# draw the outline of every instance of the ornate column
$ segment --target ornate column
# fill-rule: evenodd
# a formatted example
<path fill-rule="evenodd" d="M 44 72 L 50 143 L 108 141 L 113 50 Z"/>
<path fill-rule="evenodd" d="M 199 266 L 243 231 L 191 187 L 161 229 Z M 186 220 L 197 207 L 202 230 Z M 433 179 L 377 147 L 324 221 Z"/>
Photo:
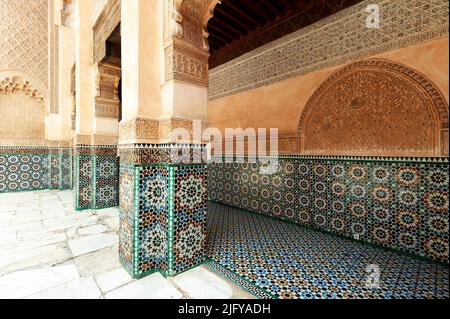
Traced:
<path fill-rule="evenodd" d="M 118 175 L 117 142 L 117 124 L 118 105 L 113 103 L 109 103 L 110 109 L 104 106 L 115 99 L 110 93 L 111 88 L 109 75 L 114 76 L 116 70 L 112 71 L 108 65 L 104 65 L 99 61 L 93 61 L 94 43 L 94 37 L 92 15 L 92 1 L 77 0 L 76 5 L 75 22 L 75 90 L 76 100 L 74 150 L 75 172 L 74 177 L 75 181 L 74 185 L 75 205 L 77 210 L 96 209 L 117 206 L 118 202 Z M 109 130 L 114 132 L 109 136 L 102 133 Z M 113 106 L 117 107 L 115 111 L 110 110 Z M 96 83 L 97 92 L 93 91 Z"/>
<path fill-rule="evenodd" d="M 71 32 L 66 22 L 66 14 L 69 10 L 70 1 L 49 1 L 49 80 L 50 84 L 49 95 L 49 103 L 46 118 L 46 132 L 45 136 L 47 141 L 49 162 L 49 189 L 72 189 L 72 169 L 70 120 L 69 119 L 70 106 L 67 105 L 67 99 L 70 94 L 69 79 L 68 74 L 73 63 L 72 51 Z"/>
<path fill-rule="evenodd" d="M 203 263 L 206 257 L 206 212 L 207 196 L 206 165 L 202 157 L 205 145 L 201 137 L 207 109 L 208 55 L 199 26 L 195 25 L 206 10 L 202 4 L 187 1 L 184 9 L 182 1 L 170 1 L 122 0 L 122 35 L 123 119 L 120 124 L 119 133 L 120 179 L 120 260 L 133 277 L 138 278 L 159 270 L 164 276 L 172 276 Z M 183 25 L 184 17 L 180 14 L 183 10 L 191 12 L 190 19 Z M 200 32 L 197 36 L 183 31 L 183 27 L 193 32 Z M 199 16 L 193 16 L 191 10 Z"/>

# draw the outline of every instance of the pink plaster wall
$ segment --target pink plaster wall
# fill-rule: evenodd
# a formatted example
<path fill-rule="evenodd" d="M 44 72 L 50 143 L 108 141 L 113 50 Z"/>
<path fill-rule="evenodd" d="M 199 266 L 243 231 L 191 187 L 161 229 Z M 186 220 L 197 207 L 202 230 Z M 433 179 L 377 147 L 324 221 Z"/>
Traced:
<path fill-rule="evenodd" d="M 234 95 L 210 101 L 208 105 L 208 120 L 211 127 L 215 127 L 220 129 L 240 127 L 245 129 L 249 127 L 258 128 L 278 128 L 280 132 L 289 133 L 296 133 L 302 112 L 307 102 L 316 89 L 333 73 L 344 65 L 325 69 Z M 422 74 L 434 83 L 442 93 L 448 104 L 449 98 L 449 37 L 442 38 L 377 55 L 367 58 L 375 58 L 384 59 L 403 64 Z M 285 152 L 294 152 L 297 150 L 293 149 Z"/>

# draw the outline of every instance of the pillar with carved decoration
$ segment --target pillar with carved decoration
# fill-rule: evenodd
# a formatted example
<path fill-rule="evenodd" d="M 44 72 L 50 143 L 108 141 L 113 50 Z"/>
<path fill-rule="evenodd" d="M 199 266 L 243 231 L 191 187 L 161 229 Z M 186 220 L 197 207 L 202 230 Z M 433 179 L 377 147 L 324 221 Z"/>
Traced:
<path fill-rule="evenodd" d="M 168 1 L 122 0 L 122 36 L 123 116 L 119 129 L 120 187 L 120 260 L 133 277 L 140 278 L 159 270 L 164 276 L 173 276 L 203 263 L 206 258 L 206 225 L 207 191 L 205 152 L 206 145 L 201 135 L 207 119 L 208 54 L 206 24 L 217 1 L 190 1 L 174 0 Z"/>

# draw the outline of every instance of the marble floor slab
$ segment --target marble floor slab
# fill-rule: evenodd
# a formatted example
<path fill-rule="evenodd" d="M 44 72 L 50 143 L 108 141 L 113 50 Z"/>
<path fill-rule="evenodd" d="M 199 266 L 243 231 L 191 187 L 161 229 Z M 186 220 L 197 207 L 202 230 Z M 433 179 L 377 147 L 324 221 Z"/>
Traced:
<path fill-rule="evenodd" d="M 19 193 L 0 194 L 0 299 L 15 299 L 20 298 L 39 299 L 129 299 L 202 298 L 206 297 L 231 298 L 254 298 L 252 295 L 230 281 L 215 274 L 205 267 L 201 266 L 184 273 L 178 277 L 167 279 L 157 273 L 140 280 L 133 280 L 121 266 L 118 257 L 118 239 L 119 211 L 115 208 L 78 212 L 73 209 L 73 196 L 71 191 L 60 191 L 51 190 Z M 205 295 L 205 290 L 211 293 Z"/>

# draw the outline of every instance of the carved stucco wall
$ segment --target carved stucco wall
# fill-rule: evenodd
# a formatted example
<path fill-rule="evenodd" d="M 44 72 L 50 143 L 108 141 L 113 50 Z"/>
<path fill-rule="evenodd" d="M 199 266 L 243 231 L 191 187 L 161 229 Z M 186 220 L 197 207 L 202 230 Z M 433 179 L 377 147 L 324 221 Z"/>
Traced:
<path fill-rule="evenodd" d="M 223 131 L 228 127 L 257 128 L 279 128 L 278 148 L 281 154 L 302 154 L 298 130 L 299 121 L 306 106 L 311 97 L 328 78 L 341 69 L 346 67 L 346 63 L 295 77 L 240 93 L 209 101 L 208 106 L 208 121 L 211 127 L 215 127 Z M 375 55 L 371 58 L 386 60 L 406 66 L 410 73 L 419 73 L 429 81 L 429 85 L 434 85 L 448 106 L 449 74 L 449 38 L 445 37 Z M 441 155 L 448 155 L 448 126 L 442 125 L 443 121 L 435 126 L 436 130 L 441 129 Z M 397 151 L 396 154 L 408 156 L 424 154 L 423 149 L 406 151 L 406 147 L 401 151 Z M 356 145 L 353 151 L 347 148 L 346 155 L 361 155 L 360 147 Z M 336 152 L 336 147 L 329 149 L 316 149 L 315 152 L 322 154 L 329 152 Z M 341 143 L 345 141 L 344 137 L 338 135 L 332 138 Z M 435 142 L 431 143 L 425 148 L 428 150 L 437 145 L 438 135 Z M 384 150 L 375 155 L 382 155 L 394 154 Z M 415 135 L 415 131 L 409 131 L 408 138 Z M 394 113 L 392 120 L 397 119 L 399 114 Z M 427 112 L 426 104 L 420 112 Z M 375 144 L 372 150 L 379 149 Z M 347 93 L 351 92 L 351 88 L 347 88 Z M 410 120 L 412 115 L 406 114 Z M 355 123 L 349 122 L 349 127 Z M 377 92 L 376 96 L 384 92 Z M 416 94 L 414 89 L 411 94 Z M 385 144 L 382 149 L 387 149 Z M 329 90 L 335 90 L 332 86 Z M 381 114 L 383 118 L 387 114 Z"/>
<path fill-rule="evenodd" d="M 231 95 L 325 68 L 350 62 L 373 55 L 419 43 L 435 38 L 448 35 L 448 21 L 449 5 L 446 0 L 367 0 L 275 41 L 250 52 L 238 58 L 213 69 L 209 72 L 209 99 L 212 100 Z M 365 10 L 370 3 L 379 5 L 381 17 L 380 29 L 369 29 L 365 26 L 368 15 Z"/>
<path fill-rule="evenodd" d="M 40 145 L 44 143 L 45 121 L 45 106 L 44 99 L 47 99 L 48 71 L 48 0 L 1 0 L 0 5 L 0 82 L 0 114 L 2 114 L 2 122 L 0 126 L 0 145 Z"/>
<path fill-rule="evenodd" d="M 433 0 L 425 2 L 413 0 L 407 1 L 376 1 L 382 8 L 382 30 L 366 30 L 364 23 L 367 15 L 364 11 L 367 1 L 258 49 L 210 71 L 210 87 L 208 109 L 208 121 L 211 127 L 215 127 L 223 131 L 229 127 L 279 129 L 278 147 L 281 154 L 297 154 L 302 153 L 298 124 L 307 103 L 316 90 L 335 72 L 353 62 L 369 58 L 383 59 L 404 65 L 412 72 L 417 72 L 425 76 L 446 102 L 448 115 L 448 91 L 449 85 L 448 74 L 448 2 L 439 0 Z M 320 147 L 310 144 L 309 153 L 359 155 L 369 153 L 373 155 L 448 155 L 448 124 L 435 122 L 434 130 L 429 128 L 426 139 L 429 144 L 412 140 L 415 123 L 399 124 L 409 128 L 408 139 L 396 152 L 391 151 L 395 142 L 383 132 L 379 138 L 387 138 L 382 147 L 379 142 L 370 146 L 358 136 L 351 138 L 364 142 L 360 145 L 353 144 L 344 150 L 316 141 Z M 341 143 L 347 138 L 336 133 L 333 139 Z M 425 104 L 421 112 L 428 112 Z M 417 94 L 417 90 L 410 90 L 411 94 Z M 223 147 L 234 142 L 222 143 Z M 409 89 L 413 86 L 409 81 Z M 418 130 L 423 134 L 424 130 Z M 436 152 L 431 151 L 440 148 Z"/>
<path fill-rule="evenodd" d="M 0 94 L 0 107 L 2 116 L 0 128 L 0 145 L 8 145 L 12 146 L 23 145 L 44 145 L 45 129 L 44 119 L 45 117 L 45 107 L 43 103 L 36 99 L 32 99 L 25 91 L 20 90 L 12 94 Z"/>
<path fill-rule="evenodd" d="M 5 70 L 18 70 L 26 73 L 34 77 L 47 87 L 48 79 L 48 19 L 48 0 L 1 0 L 0 5 L 0 71 Z M 32 84 L 38 87 L 38 82 Z"/>
<path fill-rule="evenodd" d="M 448 107 L 446 100 L 432 82 L 420 74 L 400 64 L 378 59 L 372 59 L 351 64 L 337 71 L 316 90 L 309 100 L 302 115 L 299 127 L 299 133 L 301 141 L 300 150 L 302 154 L 327 155 L 387 155 L 400 156 L 405 154 L 420 156 L 438 156 L 446 152 L 441 142 L 446 134 L 448 138 Z"/>

